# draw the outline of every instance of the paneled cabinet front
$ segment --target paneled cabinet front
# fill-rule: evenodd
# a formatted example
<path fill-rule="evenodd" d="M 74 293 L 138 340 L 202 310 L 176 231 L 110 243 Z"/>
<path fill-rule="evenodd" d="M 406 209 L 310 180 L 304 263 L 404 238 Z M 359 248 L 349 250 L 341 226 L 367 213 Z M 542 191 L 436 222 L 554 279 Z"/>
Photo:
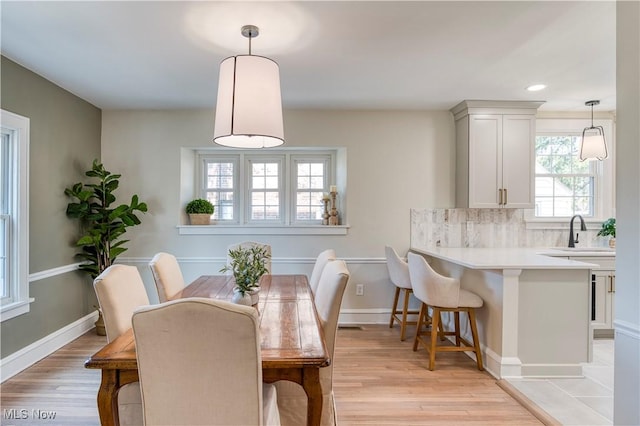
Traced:
<path fill-rule="evenodd" d="M 512 102 L 503 110 L 493 104 L 489 107 L 474 107 L 463 109 L 459 106 L 453 109 L 456 127 L 456 206 L 463 208 L 532 208 L 534 204 L 534 173 L 535 112 L 539 103 L 527 103 L 528 109 Z M 472 111 L 490 111 L 496 113 L 476 113 Z M 467 101 L 461 105 L 471 102 Z"/>

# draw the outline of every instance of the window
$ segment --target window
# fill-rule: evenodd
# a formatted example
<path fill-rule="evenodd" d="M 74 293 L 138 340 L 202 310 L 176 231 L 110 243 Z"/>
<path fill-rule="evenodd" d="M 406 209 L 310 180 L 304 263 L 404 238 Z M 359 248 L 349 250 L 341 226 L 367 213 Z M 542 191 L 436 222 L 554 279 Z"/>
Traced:
<path fill-rule="evenodd" d="M 613 155 L 604 161 L 579 161 L 579 152 L 583 128 L 590 125 L 589 120 L 571 119 L 537 119 L 537 134 L 535 142 L 535 218 L 544 219 L 562 218 L 563 220 L 576 214 L 597 220 L 613 215 L 614 206 L 613 195 Z M 604 120 L 601 124 L 605 129 L 605 136 L 609 150 L 613 152 L 612 124 L 610 120 Z"/>
<path fill-rule="evenodd" d="M 559 136 L 537 136 L 535 144 L 536 154 L 535 201 L 536 217 L 568 217 L 578 214 L 588 217 L 595 217 L 595 187 L 598 179 L 597 168 L 598 164 L 594 161 L 579 161 L 579 154 L 581 137 L 574 135 L 563 135 Z"/>
<path fill-rule="evenodd" d="M 1 129 L 0 136 L 0 290 L 2 321 L 11 318 L 29 311 L 28 278 L 28 203 L 28 169 L 29 119 L 6 111 L 0 110 Z"/>
<path fill-rule="evenodd" d="M 278 158 L 266 159 L 252 157 L 247 160 L 247 169 L 249 173 L 248 180 L 248 197 L 249 202 L 247 216 L 250 222 L 281 222 L 283 216 L 282 211 L 283 203 L 280 201 L 283 199 L 282 176 L 282 160 Z"/>
<path fill-rule="evenodd" d="M 327 174 L 327 170 L 329 170 L 328 159 L 308 158 L 300 157 L 294 159 L 294 167 L 295 173 L 292 184 L 295 189 L 295 201 L 293 217 L 298 221 L 322 220 L 322 214 L 324 210 L 323 197 L 329 187 L 329 180 Z"/>
<path fill-rule="evenodd" d="M 234 201 L 237 197 L 235 196 L 238 185 L 236 177 L 236 172 L 238 168 L 237 160 L 233 158 L 222 158 L 214 160 L 205 161 L 204 173 L 205 185 L 206 190 L 203 197 L 209 200 L 214 206 L 214 210 L 213 219 L 219 221 L 234 221 L 238 214 L 234 206 Z"/>
<path fill-rule="evenodd" d="M 329 192 L 330 185 L 335 183 L 335 151 L 327 150 L 299 151 L 273 150 L 263 153 L 215 150 L 222 153 L 201 152 L 197 155 L 202 168 L 202 186 L 196 190 L 203 197 L 211 201 L 215 207 L 213 218 L 218 224 L 259 225 L 293 225 L 302 224 L 306 225 L 321 224 L 324 205 L 322 199 L 324 194 Z"/>

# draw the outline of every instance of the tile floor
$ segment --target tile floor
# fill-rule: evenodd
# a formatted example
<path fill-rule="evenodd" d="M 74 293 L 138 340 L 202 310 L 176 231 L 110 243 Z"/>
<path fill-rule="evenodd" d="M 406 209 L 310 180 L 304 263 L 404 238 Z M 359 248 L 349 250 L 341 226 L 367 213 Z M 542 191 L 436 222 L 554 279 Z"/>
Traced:
<path fill-rule="evenodd" d="M 594 339 L 593 344 L 593 362 L 583 364 L 584 379 L 508 379 L 510 383 L 549 414 L 564 425 L 612 425 L 613 413 L 614 339 Z"/>

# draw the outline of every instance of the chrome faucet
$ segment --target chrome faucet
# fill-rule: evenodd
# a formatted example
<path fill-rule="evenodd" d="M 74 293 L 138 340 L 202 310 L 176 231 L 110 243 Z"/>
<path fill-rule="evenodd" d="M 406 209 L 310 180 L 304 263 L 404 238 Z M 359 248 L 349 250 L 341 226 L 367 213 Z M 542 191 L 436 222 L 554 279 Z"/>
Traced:
<path fill-rule="evenodd" d="M 581 225 L 580 229 L 581 231 L 585 231 L 587 230 L 583 217 L 580 215 L 575 215 L 571 218 L 570 223 L 570 234 L 569 238 L 568 247 L 572 248 L 575 247 L 575 243 L 579 242 L 578 238 L 579 234 L 577 232 L 575 235 L 575 240 L 574 237 L 574 220 L 576 217 L 580 219 Z"/>

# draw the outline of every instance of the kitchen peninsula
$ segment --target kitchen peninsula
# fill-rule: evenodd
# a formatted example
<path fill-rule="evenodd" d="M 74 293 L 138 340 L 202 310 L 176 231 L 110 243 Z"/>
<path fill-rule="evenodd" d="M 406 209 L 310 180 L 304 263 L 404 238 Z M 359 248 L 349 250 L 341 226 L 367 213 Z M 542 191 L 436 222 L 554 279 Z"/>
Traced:
<path fill-rule="evenodd" d="M 530 248 L 426 248 L 412 247 L 411 251 L 424 255 L 433 267 L 440 273 L 460 279 L 462 287 L 479 295 L 484 301 L 484 306 L 477 311 L 478 328 L 486 369 L 497 378 L 521 377 L 582 376 L 581 363 L 589 361 L 592 341 L 590 329 L 590 269 L 598 265 L 543 255 L 540 249 Z M 443 318 L 445 325 L 450 325 L 447 318 Z"/>

